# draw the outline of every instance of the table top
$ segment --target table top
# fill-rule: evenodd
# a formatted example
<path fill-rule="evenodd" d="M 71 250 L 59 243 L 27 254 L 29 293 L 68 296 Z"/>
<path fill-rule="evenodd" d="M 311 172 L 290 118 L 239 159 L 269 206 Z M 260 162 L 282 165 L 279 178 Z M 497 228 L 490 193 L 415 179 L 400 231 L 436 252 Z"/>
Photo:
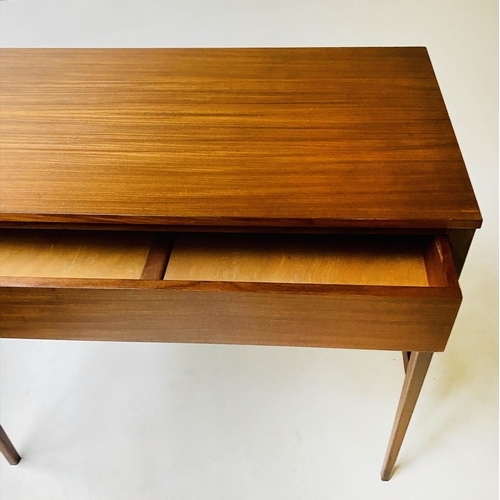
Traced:
<path fill-rule="evenodd" d="M 55 223 L 59 222 L 220 226 L 431 228 L 478 228 L 481 224 L 481 217 L 465 166 L 425 47 L 408 48 L 145 49 L 0 49 L 0 223 Z"/>

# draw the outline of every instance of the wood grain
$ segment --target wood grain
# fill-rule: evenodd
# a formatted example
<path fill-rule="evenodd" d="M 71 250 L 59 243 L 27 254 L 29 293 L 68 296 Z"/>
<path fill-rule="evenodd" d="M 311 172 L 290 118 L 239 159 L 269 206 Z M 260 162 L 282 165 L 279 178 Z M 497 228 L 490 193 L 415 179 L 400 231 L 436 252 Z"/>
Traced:
<path fill-rule="evenodd" d="M 0 222 L 171 225 L 280 227 L 477 228 L 482 220 L 426 49 L 422 48 L 299 48 L 295 49 L 0 49 Z"/>
<path fill-rule="evenodd" d="M 205 281 L 66 279 L 0 277 L 0 337 L 27 338 L 178 342 L 334 347 L 367 349 L 391 349 L 405 351 L 442 351 L 445 347 L 461 301 L 460 289 L 455 281 L 449 281 L 444 269 L 451 260 L 451 253 L 442 252 L 443 259 L 430 260 L 426 266 L 439 265 L 443 270 L 442 285 L 430 287 L 346 285 Z"/>
<path fill-rule="evenodd" d="M 428 282 L 430 286 L 446 286 L 459 287 L 458 279 L 453 260 L 453 255 L 451 250 L 449 238 L 444 235 L 438 235 L 431 239 L 427 245 L 424 245 L 423 255 L 426 269 Z"/>
<path fill-rule="evenodd" d="M 105 232 L 44 230 L 24 230 L 2 229 L 0 233 L 0 276 L 26 277 L 105 278 L 140 279 L 154 236 L 148 233 Z"/>
<path fill-rule="evenodd" d="M 433 352 L 412 352 L 408 364 L 404 383 L 388 448 L 381 473 L 381 479 L 387 482 L 390 478 L 406 432 L 432 358 Z"/>
<path fill-rule="evenodd" d="M 352 236 L 272 235 L 186 234 L 177 236 L 165 276 L 166 280 L 269 282 L 294 283 L 317 283 L 373 285 L 428 286 L 427 274 L 423 258 L 423 238 L 400 237 Z"/>
<path fill-rule="evenodd" d="M 394 350 L 444 350 L 461 301 L 460 289 L 437 287 L 373 287 L 369 286 L 282 284 L 277 283 L 181 282 L 134 280 L 93 280 L 0 278 L 0 338 L 15 338 L 200 343 L 299 346 Z"/>
<path fill-rule="evenodd" d="M 453 266 L 451 252 L 442 251 L 439 258 L 428 259 L 424 266 L 435 281 L 435 286 L 392 286 L 211 281 L 181 281 L 163 280 L 0 277 L 0 337 L 138 341 L 193 342 L 357 348 L 368 349 L 421 350 L 439 351 L 444 349 L 461 301 L 461 294 L 456 279 L 445 272 L 448 266 Z"/>

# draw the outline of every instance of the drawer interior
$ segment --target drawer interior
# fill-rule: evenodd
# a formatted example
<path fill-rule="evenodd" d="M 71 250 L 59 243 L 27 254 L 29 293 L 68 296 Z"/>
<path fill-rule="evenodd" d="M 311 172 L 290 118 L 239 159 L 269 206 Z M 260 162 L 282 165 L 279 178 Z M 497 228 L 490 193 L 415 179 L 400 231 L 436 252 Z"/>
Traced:
<path fill-rule="evenodd" d="M 1 229 L 0 234 L 0 276 L 28 277 L 136 279 L 140 278 L 154 237 L 152 233 L 57 230 L 33 230 Z"/>
<path fill-rule="evenodd" d="M 8 229 L 0 230 L 0 338 L 26 338 L 213 343 L 437 351 L 444 349 L 459 308 L 461 297 L 447 236 L 371 235 L 304 235 L 140 232 Z"/>
<path fill-rule="evenodd" d="M 173 280 L 292 283 L 406 286 L 429 286 L 424 258 L 424 239 L 416 237 L 380 236 L 296 235 L 202 234 L 179 234 L 174 244 L 164 279 Z"/>
<path fill-rule="evenodd" d="M 431 236 L 389 235 L 339 235 L 200 233 L 161 233 L 116 231 L 36 230 L 0 229 L 0 277 L 134 279 L 171 281 L 288 283 L 426 287 L 433 286 L 446 286 L 447 280 L 444 275 L 435 238 Z"/>

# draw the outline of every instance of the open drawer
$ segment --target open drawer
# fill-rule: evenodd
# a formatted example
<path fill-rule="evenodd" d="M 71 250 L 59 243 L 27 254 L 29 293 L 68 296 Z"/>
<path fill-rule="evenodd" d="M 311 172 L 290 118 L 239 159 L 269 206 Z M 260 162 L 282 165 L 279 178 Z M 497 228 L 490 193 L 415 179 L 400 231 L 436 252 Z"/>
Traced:
<path fill-rule="evenodd" d="M 447 236 L 371 235 L 268 235 L 211 233 L 179 234 L 138 232 L 1 229 L 0 234 L 0 337 L 62 339 L 220 343 L 433 351 L 443 351 L 462 301 Z"/>

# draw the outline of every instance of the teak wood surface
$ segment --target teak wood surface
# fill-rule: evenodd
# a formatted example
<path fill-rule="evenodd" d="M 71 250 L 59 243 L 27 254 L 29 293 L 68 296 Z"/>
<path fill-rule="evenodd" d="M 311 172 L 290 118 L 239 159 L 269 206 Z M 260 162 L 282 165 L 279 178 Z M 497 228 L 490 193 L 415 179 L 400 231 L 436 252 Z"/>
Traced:
<path fill-rule="evenodd" d="M 382 476 L 389 479 L 433 352 L 444 350 L 462 299 L 457 280 L 481 216 L 427 51 L 420 47 L 398 48 L 190 49 L 0 49 L 0 227 L 39 231 L 42 246 L 57 235 L 43 232 L 51 228 L 103 230 L 90 238 L 69 231 L 60 246 L 42 248 L 30 261 L 30 234 L 17 233 L 26 244 L 0 240 L 0 314 L 0 338 L 26 338 L 230 343 L 404 350 L 407 374 Z M 256 236 L 239 236 L 240 244 L 226 244 L 228 236 L 210 235 L 214 242 L 194 251 L 186 245 L 176 247 L 169 234 L 128 237 L 114 232 L 127 229 L 152 232 L 319 233 L 363 233 L 373 243 L 368 252 L 337 253 L 335 265 L 322 253 L 311 254 L 309 248 L 258 247 Z M 392 233 L 402 240 L 424 235 L 433 244 L 399 253 L 400 263 L 376 246 L 377 234 Z M 19 456 L 0 426 L 0 449 L 13 465 Z M 298 259 L 298 267 L 287 260 Z"/>
<path fill-rule="evenodd" d="M 433 354 L 432 352 L 413 352 L 405 368 L 406 374 L 393 428 L 381 473 L 381 479 L 387 482 L 390 478 L 414 409 L 429 367 Z"/>
<path fill-rule="evenodd" d="M 239 227 L 245 226 L 475 229 L 481 225 L 481 217 L 426 48 L 399 48 L 154 49 L 0 49 L 0 223 L 155 224 Z"/>
<path fill-rule="evenodd" d="M 268 235 L 157 233 L 0 229 L 0 337 L 228 343 L 411 350 L 444 350 L 461 298 L 448 240 L 446 236 L 360 235 Z"/>
<path fill-rule="evenodd" d="M 162 342 L 198 342 L 422 351 L 444 351 L 462 299 L 447 237 L 411 239 L 390 248 L 397 258 L 403 255 L 405 265 L 398 270 L 405 278 L 415 280 L 414 267 L 427 274 L 424 284 L 417 275 L 417 285 L 363 285 L 244 281 L 250 279 L 247 255 L 228 275 L 217 273 L 211 278 L 203 274 L 199 280 L 191 274 L 184 279 L 110 279 L 0 277 L 0 338 L 82 339 L 81 340 L 162 341 Z M 354 280 L 360 280 L 359 262 L 376 284 L 381 263 L 374 257 L 371 265 L 351 244 L 353 256 L 344 256 L 334 267 L 339 268 L 342 280 L 350 273 Z M 271 266 L 273 276 L 279 271 L 282 280 L 291 281 L 299 275 L 313 277 L 318 263 L 327 273 L 329 262 L 318 261 L 317 256 L 307 260 L 303 252 L 297 265 L 303 270 L 288 265 Z M 206 272 L 207 259 L 188 258 L 187 262 L 173 262 L 177 278 L 181 278 L 183 272 Z M 268 256 L 251 251 L 252 267 L 259 267 Z M 382 263 L 387 268 L 387 238 L 374 244 L 386 252 Z M 408 274 L 408 249 L 420 248 L 420 264 L 414 251 L 410 252 L 411 272 Z M 337 268 L 330 276 L 334 282 L 340 276 Z M 259 279 L 265 279 L 265 269 L 259 271 Z"/>
<path fill-rule="evenodd" d="M 25 279 L 17 278 L 0 278 L 0 337 L 73 340 L 89 340 L 267 345 L 391 350 L 444 350 L 461 302 L 460 290 L 453 288 L 397 287 L 366 287 L 342 285 L 303 285 L 208 282 L 183 282 L 128 280 Z"/>

